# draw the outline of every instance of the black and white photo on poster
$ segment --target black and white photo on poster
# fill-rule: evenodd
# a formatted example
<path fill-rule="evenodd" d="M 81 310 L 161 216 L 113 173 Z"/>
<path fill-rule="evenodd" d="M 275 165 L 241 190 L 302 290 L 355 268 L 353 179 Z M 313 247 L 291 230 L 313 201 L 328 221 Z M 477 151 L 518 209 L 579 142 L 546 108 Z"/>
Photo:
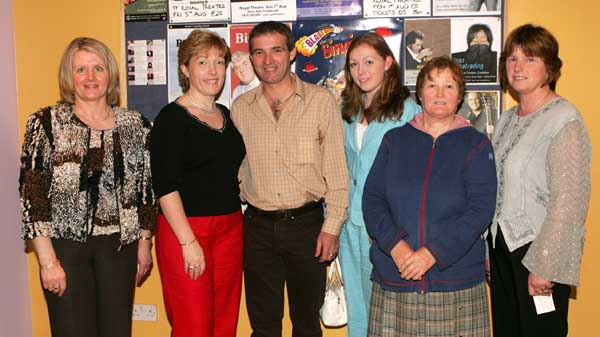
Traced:
<path fill-rule="evenodd" d="M 460 64 L 467 80 L 468 84 L 498 84 L 498 73 L 497 68 L 501 45 L 501 19 L 497 17 L 466 17 L 464 18 L 453 18 L 451 26 L 451 42 L 452 58 Z"/>
<path fill-rule="evenodd" d="M 431 15 L 431 0 L 363 0 L 364 4 L 363 6 L 364 18 L 374 18 L 397 17 L 422 17 Z"/>
<path fill-rule="evenodd" d="M 232 23 L 253 23 L 272 20 L 275 21 L 296 21 L 296 0 L 231 0 L 231 19 Z"/>
<path fill-rule="evenodd" d="M 207 22 L 230 21 L 230 0 L 169 0 L 169 15 L 171 23 L 184 23 Z"/>
<path fill-rule="evenodd" d="M 179 84 L 178 71 L 178 48 L 181 41 L 185 40 L 194 29 L 204 29 L 212 31 L 223 38 L 229 46 L 229 30 L 226 24 L 217 24 L 175 25 L 172 24 L 168 26 L 167 35 L 168 59 L 168 101 L 171 102 L 183 94 Z M 229 71 L 227 71 L 223 89 L 217 101 L 227 107 L 230 107 L 230 86 Z"/>
<path fill-rule="evenodd" d="M 401 62 L 404 70 L 404 85 L 415 85 L 417 76 L 419 71 L 424 65 L 428 61 L 437 56 L 450 55 L 451 50 L 450 41 L 450 35 L 451 23 L 450 19 L 406 19 L 404 22 L 404 33 L 403 54 L 404 62 Z"/>
<path fill-rule="evenodd" d="M 166 47 L 164 38 L 155 40 L 127 40 L 127 75 L 128 85 L 163 85 L 167 83 L 166 78 Z"/>
<path fill-rule="evenodd" d="M 496 122 L 499 118 L 500 110 L 500 92 L 491 90 L 467 90 L 464 95 L 464 99 L 457 113 L 465 118 L 479 131 L 487 135 L 490 139 L 493 135 Z"/>
<path fill-rule="evenodd" d="M 433 0 L 433 16 L 450 16 L 475 15 L 479 16 L 496 15 L 500 15 L 502 7 L 502 0 Z"/>

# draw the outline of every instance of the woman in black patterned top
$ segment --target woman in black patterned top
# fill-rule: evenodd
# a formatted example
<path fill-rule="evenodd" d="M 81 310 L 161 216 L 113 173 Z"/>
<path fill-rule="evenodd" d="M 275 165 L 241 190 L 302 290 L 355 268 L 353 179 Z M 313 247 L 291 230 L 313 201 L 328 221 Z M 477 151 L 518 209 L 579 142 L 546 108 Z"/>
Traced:
<path fill-rule="evenodd" d="M 148 141 L 150 123 L 138 113 L 117 107 L 119 95 L 119 80 L 117 64 L 110 50 L 102 42 L 89 38 L 76 38 L 66 48 L 60 63 L 59 76 L 61 100 L 58 104 L 38 110 L 28 120 L 22 149 L 20 187 L 23 226 L 22 238 L 31 241 L 39 260 L 41 281 L 48 306 L 52 335 L 56 337 L 84 336 L 123 337 L 131 336 L 131 319 L 135 281 L 141 281 L 151 267 L 151 237 L 155 216 L 154 196 L 151 186 Z"/>
<path fill-rule="evenodd" d="M 230 51 L 224 40 L 216 34 L 203 30 L 195 30 L 179 45 L 179 81 L 184 94 L 162 109 L 153 126 L 151 147 L 152 167 L 155 191 L 160 203 L 156 240 L 157 256 L 167 314 L 172 327 L 171 337 L 182 336 L 188 337 L 213 336 L 235 337 L 241 292 L 243 239 L 242 232 L 242 221 L 237 174 L 246 151 L 241 136 L 230 119 L 229 109 L 215 102 L 223 87 L 227 66 L 231 59 Z"/>

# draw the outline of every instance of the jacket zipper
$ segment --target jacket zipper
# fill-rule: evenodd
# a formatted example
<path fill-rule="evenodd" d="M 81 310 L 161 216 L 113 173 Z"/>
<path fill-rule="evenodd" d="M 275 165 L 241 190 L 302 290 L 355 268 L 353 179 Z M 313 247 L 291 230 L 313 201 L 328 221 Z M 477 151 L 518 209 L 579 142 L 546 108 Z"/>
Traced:
<path fill-rule="evenodd" d="M 420 214 L 421 215 L 420 220 L 420 247 L 423 247 L 425 244 L 424 235 L 425 225 L 424 221 L 425 215 L 425 204 L 428 181 L 431 169 L 433 157 L 435 149 L 436 144 L 434 140 L 432 145 L 426 170 L 422 194 Z M 425 274 L 421 280 L 421 293 L 423 294 L 425 291 Z"/>

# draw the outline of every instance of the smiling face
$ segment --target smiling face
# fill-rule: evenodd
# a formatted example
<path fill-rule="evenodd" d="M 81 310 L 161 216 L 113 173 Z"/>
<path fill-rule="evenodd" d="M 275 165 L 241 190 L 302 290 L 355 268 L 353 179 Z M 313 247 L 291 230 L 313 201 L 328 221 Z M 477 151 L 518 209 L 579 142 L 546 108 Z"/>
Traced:
<path fill-rule="evenodd" d="M 84 50 L 79 50 L 73 55 L 72 68 L 72 79 L 75 103 L 80 102 L 89 102 L 106 101 L 106 96 L 109 79 L 109 74 L 106 66 L 102 59 L 95 53 Z"/>
<path fill-rule="evenodd" d="M 267 33 L 254 37 L 251 43 L 253 49 L 251 51 L 251 60 L 257 75 L 263 84 L 273 85 L 281 83 L 291 72 L 290 68 L 291 62 L 295 57 L 296 53 L 295 48 L 290 51 L 288 50 L 285 36 L 278 33 Z"/>
<path fill-rule="evenodd" d="M 189 90 L 195 95 L 199 95 L 214 98 L 219 94 L 224 84 L 226 68 L 226 62 L 224 57 L 219 49 L 213 47 L 206 50 L 198 51 L 190 60 L 187 66 L 182 64 L 181 71 L 189 78 L 190 86 Z"/>
<path fill-rule="evenodd" d="M 547 81 L 549 76 L 543 59 L 537 56 L 527 56 L 520 47 L 516 46 L 506 60 L 506 73 L 508 81 L 513 90 L 522 95 L 533 93 L 539 90 L 548 90 L 548 86 Z"/>
<path fill-rule="evenodd" d="M 445 69 L 434 69 L 430 72 L 425 80 L 420 93 L 420 97 L 424 115 L 428 118 L 439 120 L 453 119 L 460 102 L 460 91 L 458 82 L 455 80 L 454 75 L 450 69 Z"/>
<path fill-rule="evenodd" d="M 391 57 L 387 56 L 385 58 L 378 54 L 374 48 L 366 44 L 360 44 L 351 51 L 348 58 L 350 72 L 353 80 L 358 86 L 367 96 L 368 98 L 373 96 L 380 89 L 385 77 L 385 71 L 389 69 L 393 61 Z"/>
<path fill-rule="evenodd" d="M 232 69 L 235 74 L 239 79 L 242 84 L 246 85 L 250 83 L 255 78 L 255 74 L 252 65 L 250 61 L 249 56 L 246 55 L 241 57 L 241 58 L 232 63 Z"/>
<path fill-rule="evenodd" d="M 413 44 L 409 45 L 408 46 L 408 47 L 413 53 L 418 54 L 423 48 L 423 40 L 418 38 L 417 38 Z"/>

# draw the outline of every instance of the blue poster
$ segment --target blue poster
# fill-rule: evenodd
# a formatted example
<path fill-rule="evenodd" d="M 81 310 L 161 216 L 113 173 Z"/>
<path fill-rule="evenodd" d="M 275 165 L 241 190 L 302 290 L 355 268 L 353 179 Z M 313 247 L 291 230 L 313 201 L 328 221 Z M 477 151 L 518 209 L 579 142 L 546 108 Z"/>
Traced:
<path fill-rule="evenodd" d="M 331 91 L 339 102 L 341 93 L 345 85 L 344 68 L 347 50 L 353 37 L 372 31 L 377 33 L 385 38 L 398 61 L 402 37 L 402 20 L 395 18 L 390 19 L 358 19 L 332 20 L 327 23 L 320 21 L 298 21 L 293 24 L 293 31 L 295 35 L 297 53 L 295 67 L 295 72 L 302 80 L 325 87 Z"/>

